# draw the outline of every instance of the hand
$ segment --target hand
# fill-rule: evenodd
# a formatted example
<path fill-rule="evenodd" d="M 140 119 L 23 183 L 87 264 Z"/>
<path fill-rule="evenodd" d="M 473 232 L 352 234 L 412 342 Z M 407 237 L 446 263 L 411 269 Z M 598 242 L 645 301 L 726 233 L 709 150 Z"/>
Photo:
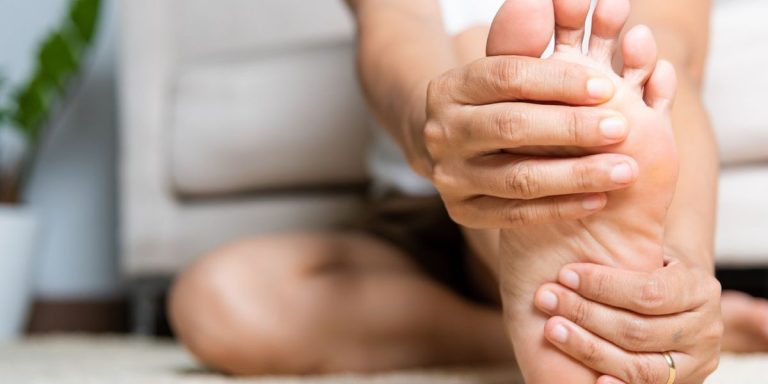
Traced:
<path fill-rule="evenodd" d="M 601 209 L 607 203 L 604 192 L 625 188 L 636 179 L 634 160 L 628 156 L 609 153 L 564 157 L 538 157 L 523 153 L 537 152 L 533 147 L 550 146 L 593 148 L 621 142 L 628 133 L 625 120 L 618 112 L 596 106 L 612 96 L 613 84 L 597 71 L 580 65 L 551 60 L 542 60 L 524 57 L 507 56 L 485 58 L 442 75 L 430 83 L 427 92 L 426 121 L 423 127 L 423 162 L 411 162 L 417 171 L 432 181 L 440 193 L 452 218 L 458 223 L 470 228 L 509 228 L 522 225 L 585 217 Z"/>
<path fill-rule="evenodd" d="M 665 267 L 650 273 L 633 272 L 590 264 L 573 264 L 565 266 L 559 274 L 559 284 L 545 284 L 536 294 L 536 304 L 539 309 L 552 316 L 546 325 L 545 336 L 552 344 L 581 363 L 605 375 L 598 380 L 598 384 L 615 384 L 619 383 L 648 384 L 666 383 L 669 371 L 668 366 L 660 352 L 670 351 L 677 368 L 677 384 L 701 384 L 718 366 L 723 327 L 720 311 L 720 285 L 711 272 L 698 268 L 691 268 L 673 259 Z"/>

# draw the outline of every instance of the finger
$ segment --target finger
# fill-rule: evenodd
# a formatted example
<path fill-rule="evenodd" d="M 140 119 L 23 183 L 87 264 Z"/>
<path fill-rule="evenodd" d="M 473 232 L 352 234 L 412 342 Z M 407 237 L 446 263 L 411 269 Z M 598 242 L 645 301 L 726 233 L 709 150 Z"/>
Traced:
<path fill-rule="evenodd" d="M 450 94 L 456 102 L 471 105 L 479 105 L 499 102 L 523 100 L 558 102 L 570 105 L 595 105 L 608 100 L 614 94 L 614 85 L 608 78 L 597 70 L 576 64 L 553 60 L 547 60 L 518 56 L 496 56 L 481 59 L 454 71 L 430 85 L 430 94 Z"/>
<path fill-rule="evenodd" d="M 602 146 L 616 143 L 625 139 L 628 133 L 628 126 L 624 117 L 615 111 L 593 107 L 577 107 L 510 102 L 512 103 L 498 103 L 468 108 L 459 117 L 459 126 L 463 127 L 461 134 L 457 139 L 462 141 L 468 150 L 474 153 L 527 146 L 568 146 L 589 147 Z"/>
<path fill-rule="evenodd" d="M 513 199 L 534 199 L 543 197 L 585 193 L 603 192 L 621 189 L 630 186 L 638 177 L 639 169 L 634 160 L 624 155 L 614 154 L 601 154 L 575 158 L 534 158 L 502 153 L 478 157 L 467 161 L 465 166 L 453 171 L 451 176 L 441 177 L 436 173 L 434 179 L 435 185 L 452 185 L 455 189 L 467 191 L 471 194 Z"/>
<path fill-rule="evenodd" d="M 451 218 L 458 223 L 470 228 L 479 229 L 503 229 L 516 228 L 527 225 L 548 223 L 566 220 L 574 220 L 588 216 L 600 210 L 606 205 L 607 199 L 606 194 L 589 194 L 583 195 L 558 196 L 531 200 L 513 200 L 484 196 L 475 197 L 458 204 L 445 203 Z"/>
<path fill-rule="evenodd" d="M 673 261 L 666 266 L 650 273 L 623 270 L 615 268 L 585 263 L 567 265 L 559 273 L 558 281 L 562 284 L 589 300 L 647 315 L 665 315 L 688 311 L 702 306 L 718 293 L 720 289 L 719 283 L 709 272 L 701 269 L 687 267 L 678 261 Z"/>
<path fill-rule="evenodd" d="M 666 383 L 670 373 L 669 366 L 661 353 L 630 353 L 592 334 L 575 324 L 561 317 L 554 317 L 547 321 L 545 328 L 545 338 L 556 347 L 579 362 L 592 369 L 603 374 L 610 375 L 625 382 L 635 384 L 651 384 Z M 676 365 L 678 382 L 683 382 L 686 373 L 690 372 L 690 360 L 685 354 L 671 353 Z"/>
<path fill-rule="evenodd" d="M 644 316 L 587 300 L 570 290 L 556 284 L 544 284 L 536 294 L 535 301 L 537 308 L 551 316 L 562 316 L 594 334 L 628 351 L 637 352 L 650 352 L 670 350 L 686 350 L 698 342 L 697 334 L 705 332 L 711 321 L 697 312 L 688 312 L 672 316 Z"/>
<path fill-rule="evenodd" d="M 603 376 L 602 376 L 597 380 L 596 384 L 629 384 L 631 383 L 626 383 L 618 379 L 611 376 L 605 375 Z"/>

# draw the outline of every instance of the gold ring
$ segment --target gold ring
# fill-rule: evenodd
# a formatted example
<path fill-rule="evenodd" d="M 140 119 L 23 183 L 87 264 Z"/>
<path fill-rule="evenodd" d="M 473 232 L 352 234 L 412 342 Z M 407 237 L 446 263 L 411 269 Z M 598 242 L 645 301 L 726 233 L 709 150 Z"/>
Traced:
<path fill-rule="evenodd" d="M 666 384 L 674 384 L 674 383 L 676 379 L 676 368 L 675 363 L 670 353 L 668 352 L 663 352 L 662 355 L 666 361 L 668 365 L 669 369 L 669 376 L 667 381 Z"/>

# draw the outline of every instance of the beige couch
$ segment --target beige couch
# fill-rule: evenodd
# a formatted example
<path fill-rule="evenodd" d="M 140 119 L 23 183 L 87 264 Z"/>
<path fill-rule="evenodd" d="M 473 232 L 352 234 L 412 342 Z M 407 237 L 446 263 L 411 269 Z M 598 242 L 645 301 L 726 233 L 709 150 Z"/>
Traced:
<path fill-rule="evenodd" d="M 366 177 L 364 164 L 368 117 L 355 78 L 352 22 L 341 0 L 123 0 L 121 4 L 122 30 L 120 71 L 121 133 L 122 266 L 124 275 L 133 281 L 152 276 L 171 276 L 194 258 L 215 247 L 241 237 L 275 231 L 332 227 L 354 215 L 361 208 L 361 186 Z M 724 166 L 718 232 L 718 261 L 725 266 L 768 265 L 768 109 L 764 105 L 768 79 L 762 69 L 768 66 L 768 27 L 756 16 L 768 14 L 768 3 L 743 1 L 719 3 L 714 23 L 713 51 L 706 94 L 723 147 Z M 754 49 L 753 41 L 759 41 L 763 49 Z"/>
<path fill-rule="evenodd" d="M 170 275 L 200 254 L 222 244 L 241 237 L 271 231 L 332 226 L 355 214 L 360 205 L 360 186 L 365 180 L 364 156 L 367 137 L 367 115 L 356 81 L 353 54 L 353 25 L 341 0 L 126 0 L 121 2 L 122 32 L 120 80 L 122 158 L 122 265 L 125 276 Z"/>

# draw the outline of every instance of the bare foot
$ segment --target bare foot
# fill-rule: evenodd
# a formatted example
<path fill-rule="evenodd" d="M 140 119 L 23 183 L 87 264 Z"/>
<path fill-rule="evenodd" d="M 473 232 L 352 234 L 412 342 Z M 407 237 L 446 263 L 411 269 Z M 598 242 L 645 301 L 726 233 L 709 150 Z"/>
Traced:
<path fill-rule="evenodd" d="M 500 232 L 500 277 L 509 333 L 527 383 L 541 384 L 558 383 L 594 383 L 598 375 L 555 349 L 544 337 L 547 317 L 535 310 L 533 305 L 534 293 L 542 283 L 557 280 L 557 273 L 563 265 L 573 262 L 591 262 L 637 270 L 651 270 L 663 266 L 663 241 L 665 217 L 673 196 L 677 175 L 677 155 L 668 111 L 675 93 L 675 73 L 670 63 L 656 61 L 657 49 L 649 28 L 638 26 L 629 31 L 621 42 L 624 65 L 621 75 L 616 74 L 611 66 L 621 31 L 629 14 L 629 0 L 600 0 L 595 11 L 588 55 L 582 54 L 581 46 L 590 0 L 508 0 L 500 10 L 492 26 L 487 48 L 489 55 L 518 55 L 539 56 L 545 49 L 554 31 L 556 44 L 553 56 L 547 59 L 572 62 L 601 70 L 611 78 L 616 88 L 614 98 L 603 106 L 621 114 L 630 133 L 622 144 L 596 149 L 588 153 L 617 153 L 628 155 L 634 159 L 612 170 L 612 177 L 631 186 L 623 190 L 607 193 L 607 204 L 604 196 L 597 196 L 594 205 L 608 204 L 598 213 L 585 219 L 548 225 L 535 225 Z M 547 329 L 547 335 L 559 334 L 555 329 Z"/>
<path fill-rule="evenodd" d="M 742 353 L 763 352 L 768 352 L 768 300 L 753 297 L 744 293 L 733 291 L 726 291 L 722 293 L 721 304 L 725 329 L 722 345 L 722 351 Z"/>

